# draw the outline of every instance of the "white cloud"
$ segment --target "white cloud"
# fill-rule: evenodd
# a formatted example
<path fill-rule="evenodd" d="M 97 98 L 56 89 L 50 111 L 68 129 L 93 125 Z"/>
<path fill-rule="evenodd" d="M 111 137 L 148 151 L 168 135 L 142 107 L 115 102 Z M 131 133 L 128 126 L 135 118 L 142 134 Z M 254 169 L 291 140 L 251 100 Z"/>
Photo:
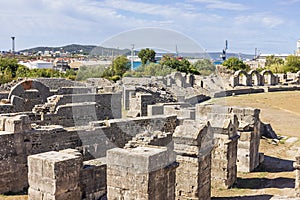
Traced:
<path fill-rule="evenodd" d="M 207 4 L 206 7 L 206 8 L 215 9 L 232 10 L 237 11 L 243 11 L 248 9 L 250 8 L 244 5 L 244 4 L 228 2 L 219 0 L 189 0 L 190 2 L 194 2 Z"/>
<path fill-rule="evenodd" d="M 279 4 L 282 5 L 292 5 L 298 3 L 300 3 L 300 0 L 283 0 L 285 1 L 280 1 Z"/>
<path fill-rule="evenodd" d="M 247 15 L 235 17 L 235 23 L 238 25 L 242 25 L 259 27 L 264 26 L 262 27 L 269 28 L 274 28 L 284 23 L 284 20 L 281 18 L 276 16 L 270 15 L 263 13 L 255 13 L 257 14 Z"/>

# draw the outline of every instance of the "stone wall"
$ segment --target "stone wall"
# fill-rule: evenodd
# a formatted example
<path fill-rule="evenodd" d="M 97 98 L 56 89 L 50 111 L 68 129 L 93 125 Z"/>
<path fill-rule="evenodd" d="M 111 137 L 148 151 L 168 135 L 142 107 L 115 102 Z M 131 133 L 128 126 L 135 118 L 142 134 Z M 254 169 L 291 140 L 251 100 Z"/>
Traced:
<path fill-rule="evenodd" d="M 35 80 L 39 81 L 40 82 L 50 88 L 50 90 L 57 90 L 61 88 L 80 87 L 84 87 L 85 85 L 85 84 L 81 82 L 68 80 L 63 78 L 36 78 Z"/>
<path fill-rule="evenodd" d="M 70 95 L 57 95 L 49 97 L 47 103 L 40 105 L 36 105 L 34 109 L 34 113 L 42 114 L 42 118 L 40 124 L 53 124 L 62 125 L 66 127 L 88 125 L 90 121 L 102 120 L 116 118 L 121 118 L 122 114 L 121 107 L 121 94 L 74 94 Z"/>
<path fill-rule="evenodd" d="M 168 115 L 172 114 L 176 114 L 178 118 L 190 119 L 194 120 L 195 118 L 195 108 L 193 107 L 189 107 L 187 108 L 181 107 L 177 105 L 168 105 L 164 106 L 164 114 Z"/>
<path fill-rule="evenodd" d="M 300 156 L 298 156 L 297 158 L 296 156 L 296 161 L 294 163 L 294 167 L 296 170 L 296 174 L 295 185 L 296 197 L 300 197 Z"/>
<path fill-rule="evenodd" d="M 27 133 L 30 129 L 29 120 L 26 115 L 19 115 L 21 116 L 4 117 L 0 117 L 0 140 L 1 144 L 0 157 L 0 164 L 1 168 L 0 177 L 0 193 L 13 192 L 17 192 L 27 187 L 27 181 L 26 152 L 25 148 L 27 143 L 24 143 L 24 137 L 23 132 Z"/>
<path fill-rule="evenodd" d="M 134 112 L 139 113 L 135 115 L 142 116 L 147 116 L 147 107 L 148 105 L 152 105 L 156 103 L 155 99 L 154 98 L 151 94 L 145 93 L 136 93 L 135 96 L 131 96 L 129 102 L 130 112 Z"/>
<path fill-rule="evenodd" d="M 17 192 L 21 191 L 28 186 L 27 179 L 27 156 L 50 151 L 55 151 L 70 148 L 75 148 L 81 151 L 84 157 L 84 161 L 97 158 L 105 157 L 107 150 L 117 147 L 121 148 L 137 134 L 149 130 L 159 130 L 173 133 L 175 129 L 177 121 L 176 116 L 143 117 L 132 120 L 128 119 L 111 120 L 94 122 L 88 126 L 82 127 L 74 127 L 64 128 L 58 125 L 54 125 L 42 126 L 31 123 L 27 115 L 16 115 L 13 114 L 9 115 L 0 116 L 0 140 L 2 144 L 0 166 L 1 166 L 0 193 L 13 192 Z M 97 171 L 97 165 L 93 168 Z"/>
<path fill-rule="evenodd" d="M 213 136 L 209 122 L 207 125 L 200 122 L 195 121 L 191 120 L 186 120 L 183 124 L 177 127 L 174 133 L 175 152 L 178 154 L 176 159 L 179 163 L 179 167 L 176 171 L 176 199 L 180 200 L 197 199 L 202 199 L 209 200 L 211 196 L 211 153 L 213 146 Z"/>
<path fill-rule="evenodd" d="M 106 173 L 107 167 L 106 162 L 106 158 L 104 157 L 83 162 L 83 167 L 80 172 L 79 186 L 80 186 L 82 194 L 81 199 L 84 200 L 97 200 L 106 195 L 107 191 L 106 182 Z"/>

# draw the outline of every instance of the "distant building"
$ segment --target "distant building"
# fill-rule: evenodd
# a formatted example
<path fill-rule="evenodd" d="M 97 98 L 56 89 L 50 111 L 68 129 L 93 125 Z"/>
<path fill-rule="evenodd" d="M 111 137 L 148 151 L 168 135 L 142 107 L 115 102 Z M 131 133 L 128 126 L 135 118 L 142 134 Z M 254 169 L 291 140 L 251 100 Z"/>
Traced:
<path fill-rule="evenodd" d="M 83 66 L 91 67 L 98 66 L 107 66 L 107 67 L 111 65 L 112 63 L 112 61 L 108 61 L 96 60 L 92 60 L 88 61 L 76 61 L 72 62 L 69 64 L 72 69 L 78 69 Z"/>
<path fill-rule="evenodd" d="M 284 60 L 290 55 L 292 54 L 260 54 L 257 59 L 260 60 L 264 60 L 265 61 L 268 56 L 270 56 L 274 55 L 274 57 L 281 58 Z"/>
<path fill-rule="evenodd" d="M 53 65 L 52 62 L 49 62 L 41 60 L 37 60 L 35 61 L 27 61 L 29 62 L 20 61 L 19 64 L 23 65 L 29 68 L 30 69 L 53 69 Z"/>
<path fill-rule="evenodd" d="M 296 53 L 299 57 L 300 55 L 300 38 L 297 42 L 297 46 Z"/>
<path fill-rule="evenodd" d="M 55 69 L 61 71 L 65 71 L 69 69 L 70 69 L 69 63 L 68 62 L 63 60 L 60 60 L 56 62 L 54 68 Z"/>
<path fill-rule="evenodd" d="M 264 68 L 265 66 L 266 61 L 262 59 L 259 59 L 255 60 L 249 60 L 243 62 L 251 67 L 249 68 L 251 69 Z"/>

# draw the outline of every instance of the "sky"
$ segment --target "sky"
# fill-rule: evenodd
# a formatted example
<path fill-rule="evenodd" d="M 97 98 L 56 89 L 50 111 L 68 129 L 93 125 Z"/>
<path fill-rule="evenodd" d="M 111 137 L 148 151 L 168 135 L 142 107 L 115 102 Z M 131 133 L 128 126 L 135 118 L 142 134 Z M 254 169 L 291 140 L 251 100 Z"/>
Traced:
<path fill-rule="evenodd" d="M 208 52 L 220 51 L 224 48 L 226 39 L 228 42 L 228 52 L 254 54 L 256 48 L 258 53 L 287 53 L 292 54 L 296 49 L 296 44 L 300 37 L 300 0 L 249 0 L 245 1 L 237 0 L 148 0 L 141 1 L 133 0 L 6 0 L 0 0 L 0 50 L 4 51 L 12 49 L 11 36 L 15 36 L 16 51 L 39 46 L 61 46 L 69 44 L 77 44 L 100 45 L 121 34 L 138 29 L 154 28 L 173 31 L 189 38 Z M 143 35 L 144 39 L 152 37 L 151 33 Z M 131 48 L 132 41 L 128 41 L 128 48 Z M 163 42 L 165 38 L 158 38 Z M 173 35 L 163 36 L 167 38 Z"/>

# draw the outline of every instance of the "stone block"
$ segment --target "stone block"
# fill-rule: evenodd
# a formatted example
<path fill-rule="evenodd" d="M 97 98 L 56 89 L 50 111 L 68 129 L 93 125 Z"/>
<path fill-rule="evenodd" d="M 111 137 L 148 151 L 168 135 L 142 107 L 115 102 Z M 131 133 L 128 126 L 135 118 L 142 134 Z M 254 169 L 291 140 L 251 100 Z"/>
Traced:
<path fill-rule="evenodd" d="M 164 113 L 164 107 L 163 105 L 159 105 L 155 104 L 157 105 L 148 105 L 147 110 L 148 108 L 148 113 L 147 111 L 148 116 L 159 115 L 165 114 Z"/>
<path fill-rule="evenodd" d="M 29 184 L 32 189 L 38 190 L 44 193 L 48 193 L 52 195 L 55 195 L 63 193 L 66 191 L 73 191 L 78 187 L 80 170 L 82 167 L 82 158 L 78 156 L 57 152 L 52 151 L 40 154 L 33 155 L 28 157 L 28 169 Z"/>
<path fill-rule="evenodd" d="M 108 151 L 107 154 L 107 181 L 108 199 L 174 199 L 175 177 L 175 169 L 178 165 L 175 161 L 175 156 L 172 160 L 168 158 L 169 154 L 167 148 L 151 146 L 147 147 L 140 147 L 124 149 L 115 148 Z"/>
<path fill-rule="evenodd" d="M 167 148 L 163 147 L 158 147 L 154 148 L 150 147 L 138 147 L 131 149 L 125 149 L 115 148 L 107 151 L 107 163 L 108 167 L 115 166 L 119 166 L 127 168 L 131 171 L 135 173 L 146 173 L 160 169 L 174 162 L 176 158 L 168 154 Z"/>
<path fill-rule="evenodd" d="M 182 126 L 177 126 L 173 135 L 174 141 L 177 144 L 182 144 L 196 146 L 201 146 L 201 144 L 202 134 L 206 134 L 207 130 L 207 128 L 206 124 L 202 124 L 193 120 L 186 120 Z"/>

